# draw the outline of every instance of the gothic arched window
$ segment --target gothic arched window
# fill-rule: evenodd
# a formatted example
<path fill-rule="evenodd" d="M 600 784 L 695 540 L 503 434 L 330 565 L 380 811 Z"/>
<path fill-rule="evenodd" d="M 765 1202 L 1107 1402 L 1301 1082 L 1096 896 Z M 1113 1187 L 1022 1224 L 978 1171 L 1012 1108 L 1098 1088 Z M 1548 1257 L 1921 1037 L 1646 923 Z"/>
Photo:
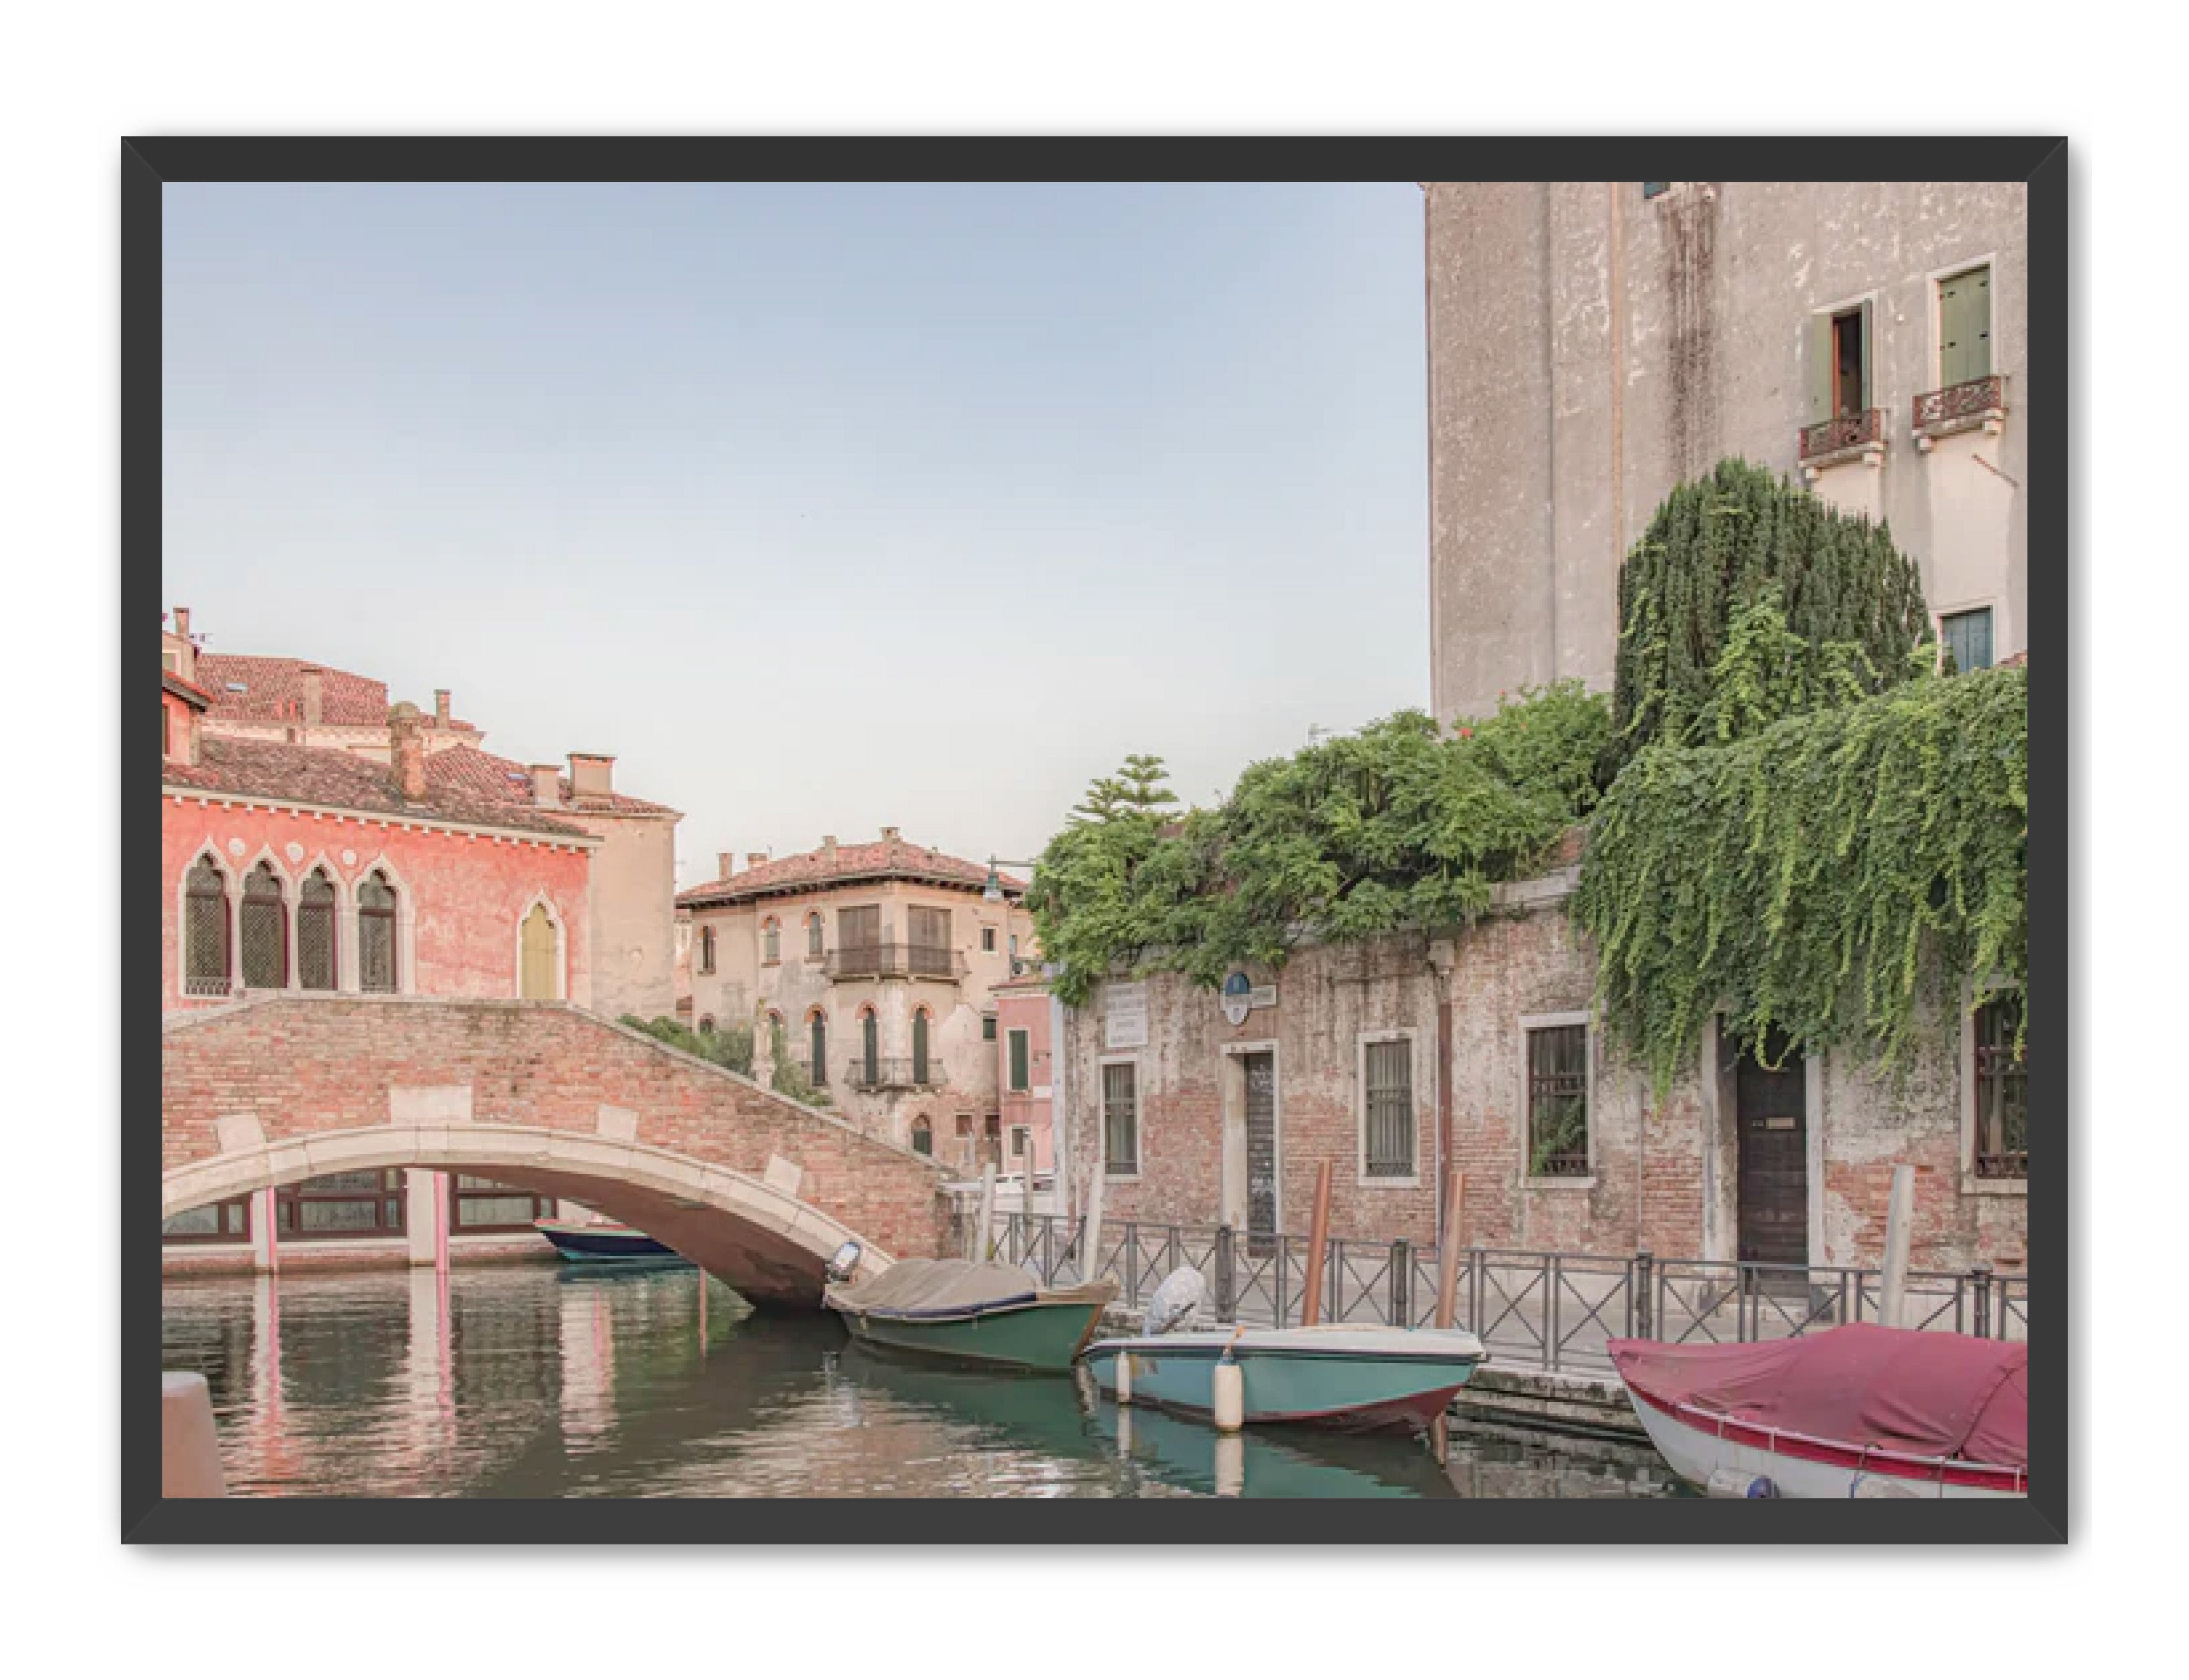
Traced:
<path fill-rule="evenodd" d="M 398 947 L 398 895 L 381 872 L 376 869 L 362 881 L 358 891 L 359 981 L 361 991 L 371 993 L 393 993 L 399 990 Z"/>
<path fill-rule="evenodd" d="M 337 989 L 336 891 L 324 870 L 315 869 L 305 880 L 300 890 L 297 913 L 297 962 L 299 986 L 307 990 L 331 991 Z"/>
<path fill-rule="evenodd" d="M 809 1024 L 811 1071 L 813 1083 L 818 1086 L 826 1086 L 827 1026 L 825 1015 L 817 1010 L 811 1017 Z"/>
<path fill-rule="evenodd" d="M 185 894 L 184 994 L 189 996 L 225 996 L 230 989 L 229 912 L 224 879 L 210 856 L 201 857 L 188 873 Z"/>
<path fill-rule="evenodd" d="M 280 989 L 286 987 L 288 979 L 287 908 L 280 881 L 269 863 L 262 861 L 245 879 L 239 923 L 242 979 L 246 989 Z"/>

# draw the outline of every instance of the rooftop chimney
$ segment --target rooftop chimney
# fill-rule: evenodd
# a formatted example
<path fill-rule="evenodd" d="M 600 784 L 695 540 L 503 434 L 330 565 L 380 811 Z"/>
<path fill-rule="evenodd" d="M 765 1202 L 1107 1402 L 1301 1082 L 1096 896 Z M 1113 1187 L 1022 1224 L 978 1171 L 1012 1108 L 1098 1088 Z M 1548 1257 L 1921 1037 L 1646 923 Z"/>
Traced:
<path fill-rule="evenodd" d="M 391 741 L 391 758 L 403 799 L 409 804 L 423 804 L 427 798 L 424 745 L 421 732 L 423 714 L 410 702 L 401 702 L 390 710 L 388 717 Z"/>
<path fill-rule="evenodd" d="M 185 639 L 189 638 L 191 617 L 189 609 L 185 607 L 176 607 L 172 610 L 176 635 Z"/>
<path fill-rule="evenodd" d="M 434 690 L 436 727 L 445 731 L 451 727 L 451 691 L 444 687 Z"/>
<path fill-rule="evenodd" d="M 727 880 L 735 873 L 735 860 L 733 851 L 724 851 L 718 852 L 717 880 Z"/>
<path fill-rule="evenodd" d="M 897 843 L 901 840 L 901 831 L 897 827 L 884 826 L 880 831 L 883 840 L 892 844 Z"/>
<path fill-rule="evenodd" d="M 821 853 L 824 868 L 834 868 L 838 863 L 838 844 L 836 837 L 832 834 L 827 834 L 823 837 Z"/>
<path fill-rule="evenodd" d="M 307 727 L 318 726 L 323 721 L 324 672 L 320 667 L 308 665 L 301 668 L 300 676 L 303 690 L 303 704 L 302 721 Z"/>
<path fill-rule="evenodd" d="M 535 804 L 544 807 L 558 808 L 563 804 L 560 784 L 561 767 L 554 763 L 529 765 Z"/>
<path fill-rule="evenodd" d="M 574 797 L 608 799 L 612 795 L 612 766 L 614 761 L 613 755 L 574 752 L 569 755 L 569 776 Z"/>
<path fill-rule="evenodd" d="M 768 863 L 770 855 L 767 851 L 749 851 L 746 855 L 746 868 L 750 868 L 759 867 Z"/>

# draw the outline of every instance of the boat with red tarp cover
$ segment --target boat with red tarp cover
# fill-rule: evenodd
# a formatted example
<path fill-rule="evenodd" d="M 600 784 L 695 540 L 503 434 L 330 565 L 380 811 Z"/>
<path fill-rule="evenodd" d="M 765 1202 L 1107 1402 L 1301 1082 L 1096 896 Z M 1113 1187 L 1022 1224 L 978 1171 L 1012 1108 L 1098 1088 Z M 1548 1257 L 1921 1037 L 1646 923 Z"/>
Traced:
<path fill-rule="evenodd" d="M 1681 1477 L 1710 1491 L 1799 1497 L 1891 1496 L 2013 1497 L 2028 1492 L 2028 1346 L 1945 1332 L 1854 1324 L 1778 1342 L 1696 1347 L 1615 1338 L 1608 1348 L 1638 1417 L 1661 1454 Z"/>

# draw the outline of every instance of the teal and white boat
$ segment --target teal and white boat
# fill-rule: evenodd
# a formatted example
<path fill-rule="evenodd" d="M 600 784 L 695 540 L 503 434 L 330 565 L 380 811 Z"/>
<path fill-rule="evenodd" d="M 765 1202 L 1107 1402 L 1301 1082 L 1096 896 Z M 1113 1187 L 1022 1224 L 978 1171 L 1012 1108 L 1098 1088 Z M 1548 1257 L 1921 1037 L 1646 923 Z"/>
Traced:
<path fill-rule="evenodd" d="M 1302 1423 L 1345 1428 L 1423 1428 L 1441 1413 L 1486 1357 L 1479 1338 L 1466 1331 L 1333 1325 L 1280 1330 L 1248 1328 L 1179 1332 L 1106 1340 L 1090 1345 L 1082 1357 L 1105 1394 L 1190 1413 L 1213 1413 L 1213 1373 L 1219 1362 L 1235 1362 L 1242 1370 L 1245 1423 Z"/>

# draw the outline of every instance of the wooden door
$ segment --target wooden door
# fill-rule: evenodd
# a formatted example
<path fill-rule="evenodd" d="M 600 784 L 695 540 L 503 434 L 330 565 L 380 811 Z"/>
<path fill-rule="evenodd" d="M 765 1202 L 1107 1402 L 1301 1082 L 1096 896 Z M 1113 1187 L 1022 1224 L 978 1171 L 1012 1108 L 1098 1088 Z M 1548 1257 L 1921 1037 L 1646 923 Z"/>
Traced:
<path fill-rule="evenodd" d="M 1247 1206 L 1247 1212 L 1249 1253 L 1272 1253 L 1278 1228 L 1278 1158 L 1276 1125 L 1276 1079 L 1273 1054 L 1263 1052 L 1243 1055 Z"/>
<path fill-rule="evenodd" d="M 1808 1263 L 1806 1070 L 1802 1055 L 1787 1049 L 1783 1034 L 1774 1034 L 1763 1048 L 1773 1067 L 1751 1052 L 1742 1052 L 1736 1072 L 1736 1122 L 1738 1131 L 1738 1257 L 1741 1261 L 1804 1268 Z"/>

